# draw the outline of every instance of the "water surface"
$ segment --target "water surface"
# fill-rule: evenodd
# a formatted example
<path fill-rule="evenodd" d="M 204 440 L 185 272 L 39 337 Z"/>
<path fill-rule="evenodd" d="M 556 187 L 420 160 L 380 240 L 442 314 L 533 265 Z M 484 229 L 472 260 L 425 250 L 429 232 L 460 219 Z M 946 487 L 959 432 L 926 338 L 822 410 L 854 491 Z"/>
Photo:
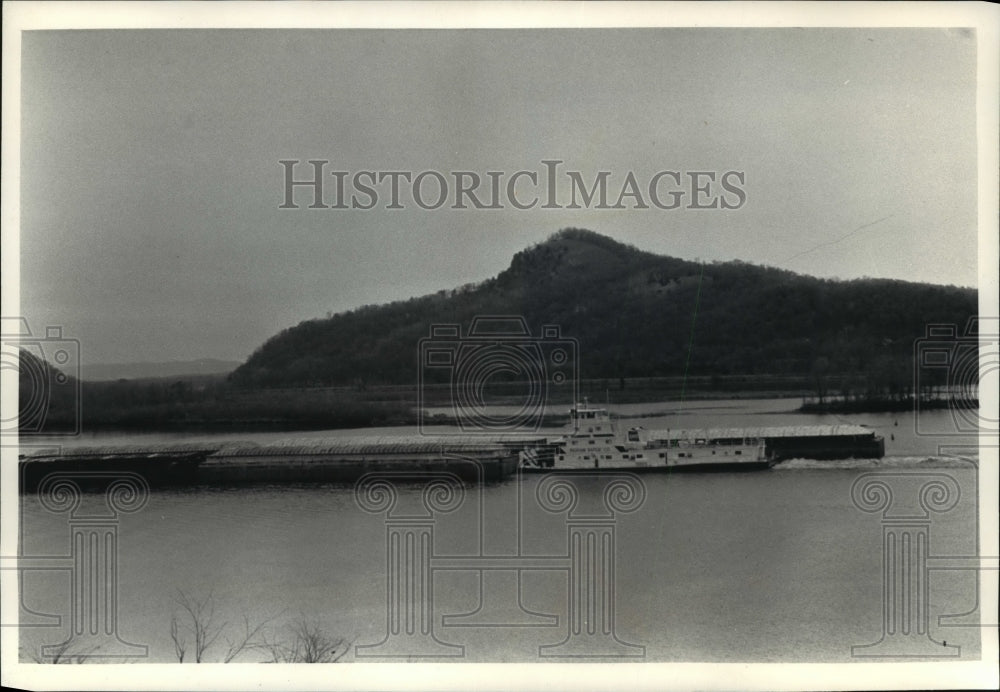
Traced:
<path fill-rule="evenodd" d="M 888 414 L 806 416 L 789 412 L 798 402 L 789 400 L 672 403 L 619 407 L 618 412 L 649 428 L 851 423 L 871 425 L 888 438 L 886 459 L 837 462 L 792 461 L 769 471 L 733 473 L 649 474 L 640 477 L 645 499 L 635 512 L 615 515 L 614 629 L 620 641 L 644 647 L 644 661 L 852 661 L 851 646 L 874 642 L 882 635 L 882 514 L 862 512 L 851 500 L 851 486 L 863 473 L 947 474 L 961 490 L 961 501 L 949 511 L 931 516 L 931 555 L 969 556 L 976 552 L 976 475 L 973 463 L 943 459 L 938 446 L 954 438 L 921 436 L 910 417 Z M 286 636 L 285 624 L 299 619 L 314 622 L 331 635 L 367 645 L 381 641 L 387 632 L 387 516 L 361 511 L 350 486 L 327 485 L 156 490 L 139 512 L 122 516 L 118 525 L 119 633 L 124 640 L 149 645 L 149 661 L 175 661 L 169 628 L 177 591 L 204 598 L 211 592 L 218 624 L 229 623 L 206 657 L 218 661 L 246 615 L 253 623 L 269 618 L 272 639 Z M 518 609 L 516 571 L 495 572 L 484 582 L 476 570 L 434 572 L 432 623 L 441 642 L 463 645 L 465 661 L 538 661 L 539 647 L 563 641 L 571 608 L 565 569 L 522 571 Z M 466 486 L 463 504 L 434 521 L 434 555 L 566 556 L 568 551 L 568 515 L 543 510 L 535 492 L 545 476 L 525 476 L 478 488 Z M 978 658 L 979 636 L 977 627 L 941 627 L 937 616 L 964 612 L 976 606 L 975 573 L 970 570 L 930 571 L 929 598 L 931 637 L 961 647 L 962 658 Z M 45 510 L 33 495 L 22 498 L 22 550 L 27 555 L 67 554 L 68 516 Z M 32 571 L 24 574 L 23 602 L 31 611 L 67 615 L 70 599 L 68 573 Z M 510 627 L 458 627 L 450 616 L 493 609 L 508 616 Z M 23 630 L 23 655 L 66 638 L 65 627 Z M 77 444 L 178 440 L 178 435 L 84 436 Z M 601 504 L 604 481 L 579 481 L 580 503 Z M 264 433 L 240 435 L 202 435 L 198 439 L 282 439 L 300 434 Z M 415 433 L 414 428 L 371 431 L 315 431 L 301 436 Z M 420 486 L 400 486 L 401 502 L 419 501 Z M 946 428 L 948 412 L 938 411 L 929 423 Z M 268 658 L 258 650 L 239 660 Z M 86 501 L 96 507 L 103 499 L 95 495 Z"/>

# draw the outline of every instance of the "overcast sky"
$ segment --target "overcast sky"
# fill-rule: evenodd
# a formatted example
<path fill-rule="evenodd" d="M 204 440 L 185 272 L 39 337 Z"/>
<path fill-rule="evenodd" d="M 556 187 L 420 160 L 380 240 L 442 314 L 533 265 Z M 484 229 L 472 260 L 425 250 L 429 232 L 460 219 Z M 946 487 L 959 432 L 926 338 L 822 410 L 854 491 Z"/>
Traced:
<path fill-rule="evenodd" d="M 448 288 L 497 275 L 516 252 L 567 226 L 584 227 L 657 253 L 704 261 L 738 259 L 825 277 L 883 277 L 974 286 L 977 280 L 975 79 L 976 37 L 966 31 L 927 29 L 629 29 L 625 30 L 282 31 L 89 31 L 24 33 L 22 47 L 21 310 L 35 325 L 58 324 L 81 341 L 84 363 L 247 357 L 264 339 L 304 319 Z M 283 159 L 329 159 L 329 170 L 477 172 L 532 170 L 544 176 L 543 159 L 558 159 L 587 179 L 609 170 L 613 200 L 630 170 L 642 184 L 658 171 L 742 171 L 746 201 L 739 209 L 447 209 L 427 210 L 409 202 L 399 209 L 309 209 L 309 191 L 296 191 L 301 209 L 278 209 L 284 199 Z"/>

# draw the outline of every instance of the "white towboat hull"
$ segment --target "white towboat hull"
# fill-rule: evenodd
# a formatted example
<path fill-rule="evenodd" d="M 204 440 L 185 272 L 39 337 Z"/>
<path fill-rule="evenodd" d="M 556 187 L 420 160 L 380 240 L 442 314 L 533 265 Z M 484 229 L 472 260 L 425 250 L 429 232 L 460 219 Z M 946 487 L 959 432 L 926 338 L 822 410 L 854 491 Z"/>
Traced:
<path fill-rule="evenodd" d="M 523 456 L 521 468 L 532 471 L 570 471 L 591 472 L 605 470 L 627 471 L 746 470 L 768 468 L 773 462 L 766 454 L 763 440 L 755 438 L 714 437 L 680 431 L 658 439 L 648 440 L 641 428 L 632 428 L 623 436 L 617 430 L 606 409 L 590 407 L 583 403 L 570 410 L 571 424 L 567 434 Z"/>

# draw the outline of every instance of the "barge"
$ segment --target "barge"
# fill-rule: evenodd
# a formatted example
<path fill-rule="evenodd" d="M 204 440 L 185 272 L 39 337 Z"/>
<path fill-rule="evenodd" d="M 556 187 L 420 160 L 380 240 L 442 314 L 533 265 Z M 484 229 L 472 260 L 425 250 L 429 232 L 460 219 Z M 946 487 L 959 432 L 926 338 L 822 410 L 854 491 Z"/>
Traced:
<path fill-rule="evenodd" d="M 268 483 L 352 483 L 365 474 L 376 471 L 417 477 L 435 472 L 452 474 L 467 482 L 496 482 L 516 473 L 520 458 L 520 450 L 545 443 L 544 438 L 510 437 L 419 437 L 388 436 L 357 438 L 344 437 L 291 439 L 265 444 L 246 442 L 219 442 L 212 444 L 175 444 L 135 446 L 113 446 L 45 449 L 19 455 L 20 492 L 35 492 L 45 477 L 55 473 L 72 476 L 78 484 L 100 491 L 115 474 L 140 474 L 151 487 L 194 486 L 200 485 L 221 486 Z"/>
<path fill-rule="evenodd" d="M 111 476 L 139 473 L 151 487 L 197 484 L 197 469 L 204 460 L 218 449 L 218 445 L 189 443 L 167 444 L 121 445 L 43 448 L 19 455 L 19 492 L 34 492 L 45 477 L 55 474 L 71 476 L 80 487 L 87 490 L 102 490 Z"/>
<path fill-rule="evenodd" d="M 99 482 L 116 473 L 140 473 L 152 487 L 265 483 L 352 483 L 365 473 L 380 471 L 402 474 L 452 473 L 469 482 L 496 482 L 521 470 L 531 472 L 609 469 L 640 471 L 738 470 L 765 468 L 789 458 L 829 459 L 880 458 L 885 454 L 884 439 L 869 428 L 855 425 L 649 430 L 634 426 L 620 433 L 606 409 L 589 407 L 586 403 L 573 408 L 569 428 L 563 435 L 468 435 L 304 438 L 267 443 L 216 441 L 210 442 L 40 449 L 20 455 L 20 491 L 32 493 L 49 473 L 78 474 L 82 484 Z"/>
<path fill-rule="evenodd" d="M 196 474 L 199 482 L 213 485 L 254 483 L 311 482 L 350 483 L 373 471 L 418 475 L 439 472 L 452 474 L 467 482 L 496 482 L 516 472 L 519 456 L 515 449 L 489 438 L 419 437 L 385 436 L 387 437 L 305 439 L 281 441 L 265 445 L 222 449 L 208 456 L 198 467 Z"/>

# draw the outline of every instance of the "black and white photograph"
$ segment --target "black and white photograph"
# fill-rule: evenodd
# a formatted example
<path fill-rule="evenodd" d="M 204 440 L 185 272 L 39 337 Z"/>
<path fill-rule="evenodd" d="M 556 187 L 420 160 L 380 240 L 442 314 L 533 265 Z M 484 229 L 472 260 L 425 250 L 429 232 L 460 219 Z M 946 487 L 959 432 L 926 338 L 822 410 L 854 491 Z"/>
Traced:
<path fill-rule="evenodd" d="M 2 590 L 2 683 L 20 689 L 996 689 L 997 675 L 998 479 L 998 29 L 1000 12 L 990 3 L 118 3 L 3 3 Z"/>

